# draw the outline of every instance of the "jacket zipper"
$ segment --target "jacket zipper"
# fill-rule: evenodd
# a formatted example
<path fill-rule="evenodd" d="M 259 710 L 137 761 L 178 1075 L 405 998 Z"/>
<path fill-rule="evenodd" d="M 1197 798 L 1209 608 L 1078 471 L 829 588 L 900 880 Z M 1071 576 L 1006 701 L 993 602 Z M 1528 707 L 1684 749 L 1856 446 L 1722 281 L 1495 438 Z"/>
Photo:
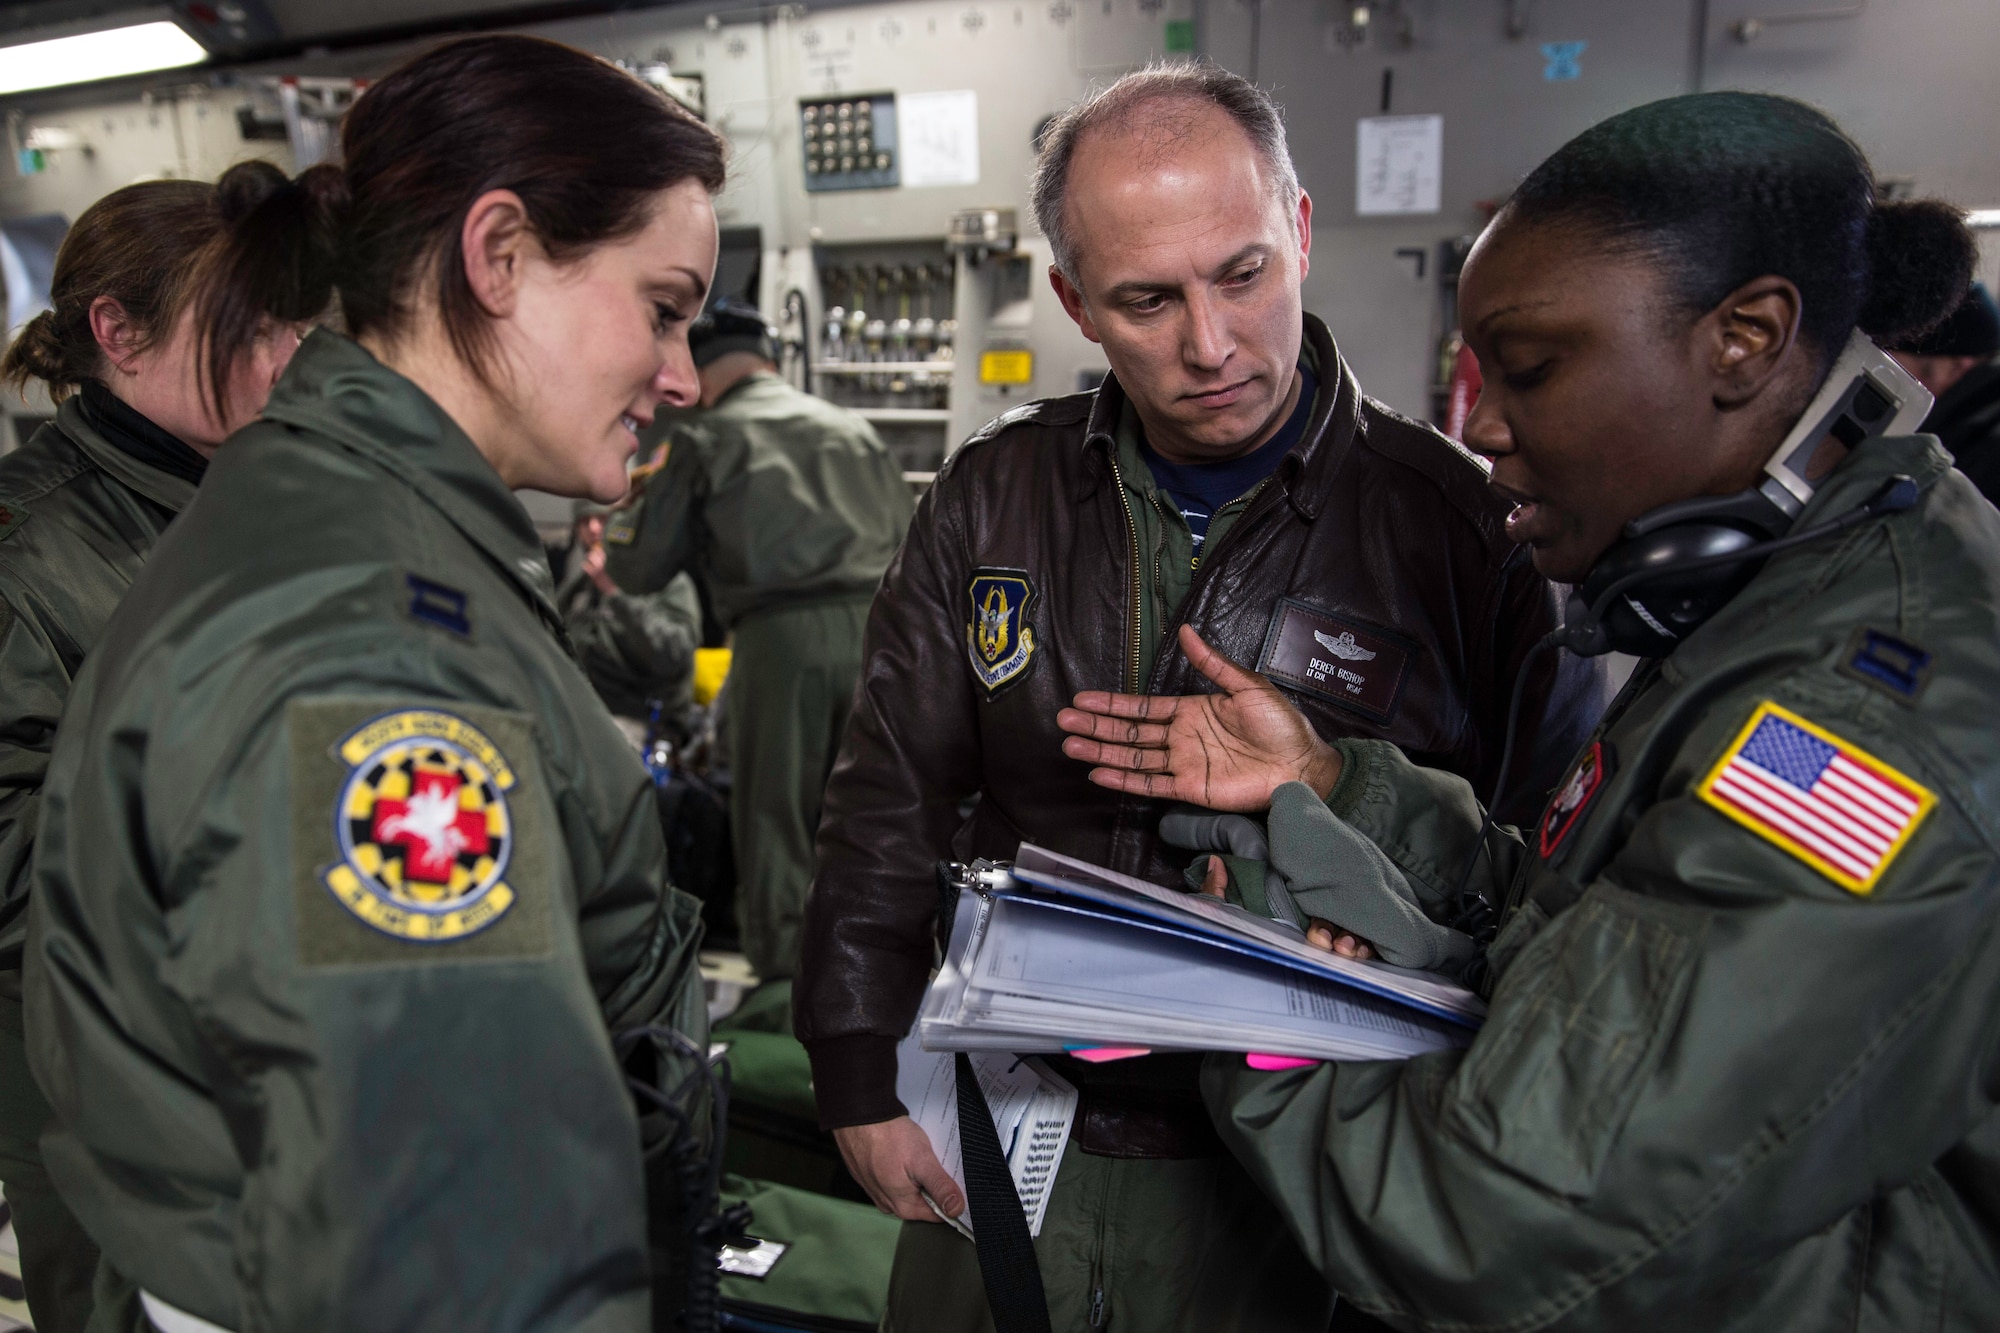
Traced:
<path fill-rule="evenodd" d="M 1108 1300 L 1105 1288 L 1105 1265 L 1110 1208 L 1109 1201 L 1113 1183 L 1110 1170 L 1105 1170 L 1098 1192 L 1093 1252 L 1091 1257 L 1090 1290 L 1087 1318 L 1088 1329 L 1094 1330 L 1103 1329 L 1108 1321 Z"/>
<path fill-rule="evenodd" d="M 1139 545 L 1135 518 L 1123 479 L 1114 444 L 1110 457 L 1116 487 L 1127 524 L 1131 574 L 1131 597 L 1127 615 L 1131 629 L 1125 677 L 1125 693 L 1135 694 L 1140 690 L 1139 665 L 1142 650 L 1140 615 L 1143 595 Z"/>
<path fill-rule="evenodd" d="M 1250 493 L 1222 507 L 1211 519 L 1211 527 L 1215 518 L 1220 518 L 1232 508 L 1240 505 L 1238 524 L 1242 521 L 1241 515 L 1247 515 L 1264 488 L 1270 482 L 1268 477 L 1256 484 Z M 1197 554 L 1190 561 L 1190 574 L 1198 572 L 1207 556 L 1203 554 Z M 1194 589 L 1190 581 L 1190 595 Z"/>

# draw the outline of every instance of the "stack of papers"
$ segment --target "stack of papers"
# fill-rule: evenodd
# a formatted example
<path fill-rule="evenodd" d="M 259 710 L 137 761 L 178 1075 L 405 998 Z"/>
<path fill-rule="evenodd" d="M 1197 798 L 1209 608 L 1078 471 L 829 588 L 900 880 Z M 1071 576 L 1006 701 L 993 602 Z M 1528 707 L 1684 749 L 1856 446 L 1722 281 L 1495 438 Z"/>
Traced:
<path fill-rule="evenodd" d="M 1032 1235 L 1039 1236 L 1054 1176 L 1073 1125 L 1079 1098 L 1075 1087 L 1034 1058 L 980 1052 L 969 1057 L 991 1115 Z M 897 1094 L 916 1123 L 924 1129 L 942 1165 L 964 1191 L 965 1182 L 959 1138 L 957 1089 L 953 1053 L 926 1051 L 913 1036 L 899 1047 Z M 969 1209 L 955 1217 L 947 1215 L 931 1200 L 933 1211 L 969 1237 L 972 1233 Z"/>
<path fill-rule="evenodd" d="M 1108 1046 L 1171 1050 L 1214 1050 L 1342 1060 L 1398 1059 L 1469 1044 L 1486 1011 L 1478 996 L 1442 976 L 1340 957 L 1308 944 L 1298 932 L 1219 900 L 1150 884 L 1023 843 L 1008 875 L 989 877 L 982 891 L 961 893 L 945 963 L 925 996 L 915 1033 L 928 1051 L 1046 1052 Z"/>

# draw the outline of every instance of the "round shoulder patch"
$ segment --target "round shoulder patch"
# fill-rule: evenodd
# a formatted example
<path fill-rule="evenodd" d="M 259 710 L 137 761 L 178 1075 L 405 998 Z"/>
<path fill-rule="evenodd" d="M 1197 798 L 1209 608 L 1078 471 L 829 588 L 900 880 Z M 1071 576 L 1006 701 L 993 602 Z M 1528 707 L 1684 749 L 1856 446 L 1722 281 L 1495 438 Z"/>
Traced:
<path fill-rule="evenodd" d="M 470 936 L 500 920 L 517 898 L 504 880 L 514 840 L 507 794 L 517 780 L 501 752 L 484 734 L 457 716 L 434 710 L 405 710 L 373 719 L 350 733 L 335 749 L 350 771 L 341 783 L 334 816 L 337 860 L 322 873 L 327 888 L 343 906 L 376 930 L 418 943 L 441 943 Z"/>

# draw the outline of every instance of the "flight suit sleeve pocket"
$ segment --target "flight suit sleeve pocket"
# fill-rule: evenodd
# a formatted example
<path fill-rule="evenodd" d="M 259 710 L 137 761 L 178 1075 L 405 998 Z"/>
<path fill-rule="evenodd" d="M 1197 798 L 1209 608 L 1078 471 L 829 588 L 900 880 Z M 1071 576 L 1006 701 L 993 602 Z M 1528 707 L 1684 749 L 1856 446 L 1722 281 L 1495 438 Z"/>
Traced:
<path fill-rule="evenodd" d="M 1598 883 L 1522 948 L 1496 989 L 1491 1016 L 1446 1091 L 1444 1114 L 1458 1134 L 1511 1170 L 1550 1190 L 1573 1197 L 1587 1197 L 1685 1004 L 1706 922 L 1701 913 Z"/>

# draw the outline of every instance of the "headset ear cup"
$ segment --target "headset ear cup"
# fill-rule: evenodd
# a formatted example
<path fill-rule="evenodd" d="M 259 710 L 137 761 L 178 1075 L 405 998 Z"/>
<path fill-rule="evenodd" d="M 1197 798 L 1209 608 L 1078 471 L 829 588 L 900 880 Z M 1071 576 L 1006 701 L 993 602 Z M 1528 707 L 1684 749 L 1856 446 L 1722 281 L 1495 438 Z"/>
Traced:
<path fill-rule="evenodd" d="M 1579 644 L 1571 650 L 1588 657 L 1612 650 L 1644 658 L 1664 657 L 1743 588 L 1763 564 L 1761 535 L 1732 522 L 1688 518 L 1618 542 L 1604 554 L 1571 596 L 1565 624 L 1565 641 Z M 1688 569 L 1682 567 L 1737 551 L 1745 552 L 1743 559 Z M 1613 595 L 1595 618 L 1589 612 L 1614 585 L 1624 583 L 1623 590 Z M 1646 578 L 1636 583 L 1625 581 L 1644 570 Z"/>
<path fill-rule="evenodd" d="M 1602 624 L 1589 616 L 1589 604 L 1579 588 L 1572 588 L 1567 597 L 1561 643 L 1566 650 L 1578 657 L 1594 657 L 1609 651 L 1610 645 Z"/>

